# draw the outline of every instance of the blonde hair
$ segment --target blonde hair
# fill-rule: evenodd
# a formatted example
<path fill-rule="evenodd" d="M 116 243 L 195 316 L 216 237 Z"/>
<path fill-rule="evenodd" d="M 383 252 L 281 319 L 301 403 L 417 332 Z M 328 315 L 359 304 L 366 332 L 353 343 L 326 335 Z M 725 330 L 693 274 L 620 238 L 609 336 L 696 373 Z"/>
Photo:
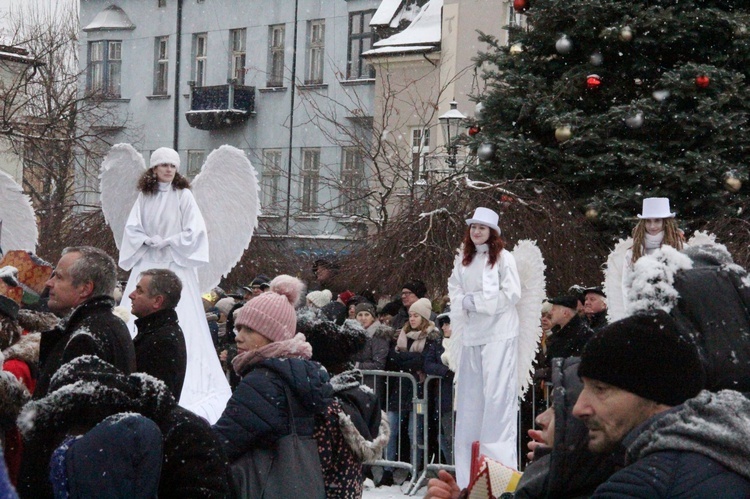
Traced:
<path fill-rule="evenodd" d="M 662 241 L 662 245 L 666 244 L 678 250 L 682 250 L 683 246 L 683 236 L 674 218 L 663 218 L 663 227 L 664 237 Z M 646 231 L 645 225 L 647 219 L 641 219 L 632 231 L 633 242 L 631 263 L 635 263 L 644 253 L 644 243 Z"/>

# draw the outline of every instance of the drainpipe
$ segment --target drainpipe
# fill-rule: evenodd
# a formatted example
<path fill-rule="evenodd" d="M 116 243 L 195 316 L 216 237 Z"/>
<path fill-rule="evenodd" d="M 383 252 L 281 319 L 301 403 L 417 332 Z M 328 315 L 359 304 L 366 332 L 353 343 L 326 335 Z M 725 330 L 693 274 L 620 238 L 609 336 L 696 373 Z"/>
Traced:
<path fill-rule="evenodd" d="M 176 46 L 175 61 L 174 96 L 173 129 L 173 143 L 172 148 L 179 153 L 179 134 L 180 112 L 180 84 L 181 62 L 182 19 L 183 5 L 183 0 L 177 0 L 176 33 L 175 42 Z"/>
<path fill-rule="evenodd" d="M 290 224 L 291 200 L 292 170 L 292 156 L 293 146 L 294 124 L 294 112 L 296 85 L 296 71 L 297 49 L 298 25 L 298 6 L 299 0 L 295 0 L 294 11 L 293 49 L 292 54 L 292 60 L 291 81 L 290 85 L 291 89 L 290 107 L 289 148 L 288 167 L 287 172 L 288 176 L 287 183 L 287 194 L 286 213 L 285 234 L 289 236 Z"/>

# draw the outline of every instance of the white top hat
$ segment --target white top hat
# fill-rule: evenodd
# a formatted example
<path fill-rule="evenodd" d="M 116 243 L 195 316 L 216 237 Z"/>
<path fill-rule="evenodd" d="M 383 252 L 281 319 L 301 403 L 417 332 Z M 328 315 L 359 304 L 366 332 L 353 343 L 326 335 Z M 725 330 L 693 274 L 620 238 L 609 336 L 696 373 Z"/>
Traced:
<path fill-rule="evenodd" d="M 670 203 L 669 198 L 644 198 L 642 206 L 642 214 L 636 215 L 641 219 L 671 218 L 675 217 L 675 213 L 670 211 Z"/>
<path fill-rule="evenodd" d="M 466 220 L 467 225 L 475 224 L 479 224 L 487 226 L 497 231 L 498 235 L 502 233 L 498 226 L 499 216 L 496 212 L 488 208 L 479 207 L 476 208 L 472 218 Z"/>

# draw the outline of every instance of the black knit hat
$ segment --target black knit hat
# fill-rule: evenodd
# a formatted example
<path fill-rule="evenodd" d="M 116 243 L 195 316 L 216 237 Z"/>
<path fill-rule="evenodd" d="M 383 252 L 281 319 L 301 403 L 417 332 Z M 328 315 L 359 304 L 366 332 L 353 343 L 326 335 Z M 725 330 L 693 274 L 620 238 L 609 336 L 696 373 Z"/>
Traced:
<path fill-rule="evenodd" d="M 571 296 L 563 295 L 565 296 L 560 296 L 548 299 L 547 301 L 554 305 L 566 306 L 565 307 L 575 310 L 577 309 L 578 298 L 575 296 Z"/>
<path fill-rule="evenodd" d="M 407 289 L 415 294 L 418 298 L 422 298 L 426 296 L 427 292 L 427 288 L 423 281 L 419 280 L 412 280 L 407 282 L 402 285 L 402 289 Z"/>
<path fill-rule="evenodd" d="M 697 349 L 689 340 L 680 335 L 673 320 L 666 312 L 659 310 L 625 318 L 601 329 L 588 342 L 583 351 L 578 372 L 580 376 L 607 383 L 647 399 L 671 406 L 678 405 L 695 396 L 705 387 L 705 373 Z"/>

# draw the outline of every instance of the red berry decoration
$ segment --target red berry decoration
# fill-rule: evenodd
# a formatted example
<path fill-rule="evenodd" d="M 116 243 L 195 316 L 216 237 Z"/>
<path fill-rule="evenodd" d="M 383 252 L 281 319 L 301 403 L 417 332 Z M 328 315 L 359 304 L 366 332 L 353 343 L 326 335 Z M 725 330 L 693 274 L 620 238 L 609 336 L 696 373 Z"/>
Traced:
<path fill-rule="evenodd" d="M 601 84 L 601 79 L 598 75 L 592 74 L 587 77 L 586 82 L 587 88 L 590 90 L 594 90 L 599 88 Z"/>
<path fill-rule="evenodd" d="M 468 131 L 468 135 L 472 137 L 478 134 L 481 130 L 481 128 L 480 127 L 475 125 L 476 126 L 473 126 L 469 127 Z"/>
<path fill-rule="evenodd" d="M 514 0 L 513 5 L 515 11 L 519 13 L 523 13 L 527 11 L 529 7 L 529 0 Z"/>
<path fill-rule="evenodd" d="M 696 86 L 702 89 L 704 89 L 708 87 L 710 83 L 710 78 L 706 75 L 698 75 L 695 80 Z"/>

